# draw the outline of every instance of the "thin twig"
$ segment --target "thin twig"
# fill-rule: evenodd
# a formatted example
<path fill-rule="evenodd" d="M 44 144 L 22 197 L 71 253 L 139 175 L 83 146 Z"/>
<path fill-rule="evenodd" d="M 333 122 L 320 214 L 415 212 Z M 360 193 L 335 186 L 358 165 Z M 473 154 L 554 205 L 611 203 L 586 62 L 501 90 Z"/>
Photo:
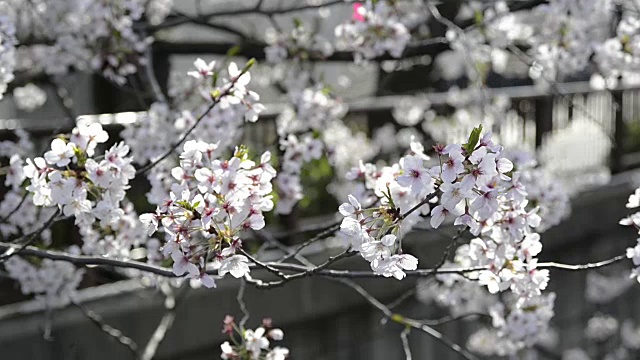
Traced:
<path fill-rule="evenodd" d="M 3 224 L 7 222 L 12 216 L 14 214 L 19 210 L 25 201 L 29 194 L 29 192 L 25 191 L 20 201 L 14 208 L 10 210 L 8 214 L 1 218 L 0 219 L 0 224 Z"/>
<path fill-rule="evenodd" d="M 402 294 L 395 300 L 390 303 L 386 305 L 389 309 L 394 309 L 416 293 L 416 289 L 417 288 L 413 287 L 412 288 L 408 290 Z"/>
<path fill-rule="evenodd" d="M 419 321 L 425 325 L 432 326 L 436 326 L 445 324 L 468 318 L 485 317 L 490 319 L 491 317 L 490 315 L 482 313 L 468 313 L 456 316 L 448 315 L 438 319 L 424 319 Z"/>
<path fill-rule="evenodd" d="M 408 335 L 409 335 L 411 328 L 407 327 L 401 331 L 400 335 L 406 360 L 412 360 L 412 355 L 408 339 Z"/>
<path fill-rule="evenodd" d="M 80 304 L 74 301 L 73 304 L 80 309 L 83 314 L 94 324 L 103 332 L 116 340 L 121 344 L 128 348 L 133 356 L 133 358 L 137 358 L 138 346 L 135 341 L 128 337 L 124 335 L 122 331 L 111 326 L 107 324 L 103 321 L 101 316 L 91 310 Z"/>
<path fill-rule="evenodd" d="M 266 231 L 262 230 L 259 231 L 253 230 L 253 233 L 258 237 L 264 240 L 266 242 L 263 244 L 269 244 L 274 246 L 284 252 L 286 256 L 291 255 L 302 264 L 308 266 L 313 267 L 315 265 L 299 254 L 294 254 L 294 251 L 290 248 L 286 246 L 279 241 L 270 233 Z"/>
<path fill-rule="evenodd" d="M 451 340 L 443 336 L 443 334 L 427 325 L 420 322 L 420 321 L 405 317 L 399 314 L 394 313 L 388 308 L 368 292 L 361 286 L 350 280 L 346 279 L 334 279 L 350 287 L 360 294 L 361 296 L 380 311 L 390 320 L 406 327 L 414 328 L 422 331 L 431 336 L 460 355 L 462 358 L 469 360 L 476 360 L 477 357 L 464 348 Z"/>
<path fill-rule="evenodd" d="M 156 353 L 159 346 L 164 339 L 168 330 L 172 327 L 175 319 L 175 313 L 177 308 L 180 304 L 190 288 L 188 281 L 185 281 L 179 289 L 176 295 L 170 293 L 165 300 L 166 311 L 150 339 L 146 345 L 144 350 L 139 359 L 142 360 L 152 360 Z"/>
<path fill-rule="evenodd" d="M 243 314 L 243 316 L 239 324 L 242 329 L 250 318 L 250 314 L 248 309 L 244 300 L 244 296 L 246 288 L 246 282 L 243 278 L 241 280 L 238 292 L 236 299 Z"/>
<path fill-rule="evenodd" d="M 266 10 L 256 7 L 241 9 L 217 11 L 202 15 L 196 18 L 202 21 L 207 21 L 216 17 L 224 17 L 248 14 L 256 14 L 268 16 L 273 15 L 277 15 L 325 7 L 343 3 L 345 3 L 345 0 L 332 0 L 324 3 L 304 5 L 287 8 Z M 189 22 L 192 20 L 178 17 L 180 18 L 167 19 L 164 23 L 154 26 L 148 26 L 149 31 L 155 31 L 166 28 L 178 26 Z"/>
<path fill-rule="evenodd" d="M 60 211 L 56 210 L 48 220 L 37 230 L 20 238 L 21 239 L 27 237 L 27 240 L 22 245 L 18 246 L 11 246 L 5 250 L 5 251 L 0 257 L 0 263 L 4 262 L 11 257 L 19 254 L 26 250 L 45 230 L 52 226 L 56 218 Z"/>
<path fill-rule="evenodd" d="M 322 239 L 330 236 L 334 234 L 340 227 L 340 223 L 334 223 L 334 224 L 297 247 L 293 252 L 286 256 L 281 259 L 282 262 L 286 261 L 294 257 L 300 253 L 303 249 L 316 242 Z"/>

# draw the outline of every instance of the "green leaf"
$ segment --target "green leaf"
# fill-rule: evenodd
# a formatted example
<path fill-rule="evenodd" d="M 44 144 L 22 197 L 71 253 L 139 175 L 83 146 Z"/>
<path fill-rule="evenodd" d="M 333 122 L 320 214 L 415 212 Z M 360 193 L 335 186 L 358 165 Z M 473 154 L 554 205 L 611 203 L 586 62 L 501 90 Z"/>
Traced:
<path fill-rule="evenodd" d="M 480 136 L 482 132 L 482 125 L 479 125 L 479 126 L 473 129 L 466 144 L 463 144 L 463 147 L 467 154 L 471 154 L 477 145 L 480 139 Z"/>
<path fill-rule="evenodd" d="M 303 27 L 302 26 L 302 22 L 299 18 L 295 17 L 293 19 L 294 26 L 297 28 Z"/>
<path fill-rule="evenodd" d="M 240 45 L 236 45 L 232 47 L 227 51 L 226 55 L 230 57 L 233 56 L 235 56 L 239 54 L 241 50 L 241 46 Z"/>
<path fill-rule="evenodd" d="M 244 67 L 242 71 L 243 74 L 247 72 L 256 62 L 256 59 L 254 58 L 250 58 L 252 59 L 248 60 Z"/>
<path fill-rule="evenodd" d="M 476 10 L 474 14 L 474 18 L 475 22 L 476 25 L 480 25 L 483 23 L 484 19 L 482 11 Z"/>

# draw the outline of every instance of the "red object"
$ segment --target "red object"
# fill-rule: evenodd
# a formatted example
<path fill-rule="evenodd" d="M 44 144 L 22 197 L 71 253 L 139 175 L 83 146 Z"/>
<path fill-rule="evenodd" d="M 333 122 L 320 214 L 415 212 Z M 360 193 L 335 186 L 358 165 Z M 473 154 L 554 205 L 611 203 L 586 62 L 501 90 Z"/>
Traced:
<path fill-rule="evenodd" d="M 360 22 L 364 22 L 365 20 L 364 13 L 366 12 L 362 3 L 354 3 L 353 6 L 353 14 L 352 19 Z"/>

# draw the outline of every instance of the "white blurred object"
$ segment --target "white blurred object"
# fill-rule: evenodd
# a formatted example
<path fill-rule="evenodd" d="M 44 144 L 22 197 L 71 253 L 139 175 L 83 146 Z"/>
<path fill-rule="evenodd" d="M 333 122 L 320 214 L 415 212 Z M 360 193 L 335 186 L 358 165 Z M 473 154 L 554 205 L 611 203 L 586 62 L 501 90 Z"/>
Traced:
<path fill-rule="evenodd" d="M 15 88 L 13 92 L 15 104 L 18 109 L 30 112 L 35 110 L 39 108 L 44 105 L 47 100 L 47 93 L 42 89 L 36 85 L 29 83 L 23 87 L 19 87 Z"/>
<path fill-rule="evenodd" d="M 576 118 L 571 121 L 568 127 L 554 132 L 546 136 L 539 151 L 539 160 L 543 167 L 557 176 L 558 180 L 562 181 L 567 189 L 575 193 L 588 188 L 605 184 L 609 181 L 611 174 L 608 165 L 608 160 L 612 142 L 600 125 L 589 119 Z"/>

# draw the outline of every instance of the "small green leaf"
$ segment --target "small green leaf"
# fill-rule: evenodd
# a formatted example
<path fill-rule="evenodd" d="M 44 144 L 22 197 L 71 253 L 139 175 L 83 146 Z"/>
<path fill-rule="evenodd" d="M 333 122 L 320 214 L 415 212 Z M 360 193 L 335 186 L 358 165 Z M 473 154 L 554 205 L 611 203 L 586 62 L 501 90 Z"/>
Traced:
<path fill-rule="evenodd" d="M 245 66 L 242 71 L 242 73 L 246 73 L 256 62 L 256 59 L 254 58 L 250 58 L 252 59 L 248 60 Z"/>
<path fill-rule="evenodd" d="M 480 136 L 482 132 L 482 125 L 479 125 L 479 126 L 473 129 L 466 144 L 463 144 L 463 147 L 467 154 L 471 154 L 477 145 L 480 139 Z"/>
<path fill-rule="evenodd" d="M 303 27 L 302 26 L 302 22 L 299 18 L 295 17 L 293 19 L 294 26 L 297 28 Z"/>
<path fill-rule="evenodd" d="M 240 45 L 236 45 L 232 47 L 227 51 L 226 55 L 230 57 L 233 56 L 235 56 L 239 54 L 241 50 L 241 46 Z"/>
<path fill-rule="evenodd" d="M 476 10 L 474 14 L 474 18 L 475 22 L 476 25 L 480 25 L 483 23 L 484 19 L 482 11 Z"/>
<path fill-rule="evenodd" d="M 391 316 L 391 320 L 395 322 L 400 324 L 404 324 L 404 317 L 401 315 L 396 313 Z"/>

